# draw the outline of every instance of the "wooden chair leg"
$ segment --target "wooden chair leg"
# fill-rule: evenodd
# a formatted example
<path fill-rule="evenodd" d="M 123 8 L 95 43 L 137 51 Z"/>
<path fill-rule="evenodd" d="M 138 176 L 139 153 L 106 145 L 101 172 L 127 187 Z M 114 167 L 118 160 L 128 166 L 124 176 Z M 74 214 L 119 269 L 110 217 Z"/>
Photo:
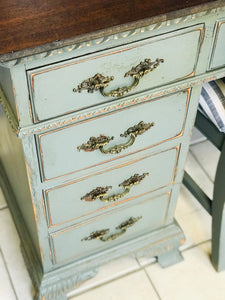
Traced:
<path fill-rule="evenodd" d="M 214 188 L 214 192 L 212 204 L 212 250 L 211 259 L 213 264 L 217 271 L 225 270 L 225 141 L 224 141 L 219 160 L 215 179 Z"/>

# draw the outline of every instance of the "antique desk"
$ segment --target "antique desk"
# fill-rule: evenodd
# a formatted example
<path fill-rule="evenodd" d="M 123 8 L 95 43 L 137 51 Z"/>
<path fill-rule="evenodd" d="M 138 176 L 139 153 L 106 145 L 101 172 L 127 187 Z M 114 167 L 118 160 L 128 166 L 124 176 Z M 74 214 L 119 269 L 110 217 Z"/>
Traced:
<path fill-rule="evenodd" d="M 19 2 L 12 0 L 0 5 L 1 16 L 0 37 L 0 166 L 1 184 L 21 239 L 21 247 L 27 267 L 37 292 L 36 299 L 66 299 L 66 293 L 79 283 L 95 275 L 100 265 L 123 254 L 155 256 L 163 267 L 182 260 L 179 247 L 184 241 L 184 234 L 174 219 L 174 213 L 199 97 L 203 82 L 222 77 L 225 73 L 225 1 L 194 0 L 181 2 L 173 0 L 145 1 L 76 1 L 40 1 L 28 3 L 24 0 Z"/>

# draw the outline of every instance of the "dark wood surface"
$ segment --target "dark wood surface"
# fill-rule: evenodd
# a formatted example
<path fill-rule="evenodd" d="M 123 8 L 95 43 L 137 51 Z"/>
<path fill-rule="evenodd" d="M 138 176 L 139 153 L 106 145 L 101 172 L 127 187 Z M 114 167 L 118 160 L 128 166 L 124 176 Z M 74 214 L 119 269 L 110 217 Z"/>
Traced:
<path fill-rule="evenodd" d="M 72 0 L 0 0 L 0 55 L 15 51 L 38 46 L 58 40 L 62 40 L 101 30 L 126 23 L 133 22 L 144 19 L 199 5 L 222 1 L 208 0 L 189 0 L 185 1 L 177 0 L 80 0 L 82 1 Z"/>

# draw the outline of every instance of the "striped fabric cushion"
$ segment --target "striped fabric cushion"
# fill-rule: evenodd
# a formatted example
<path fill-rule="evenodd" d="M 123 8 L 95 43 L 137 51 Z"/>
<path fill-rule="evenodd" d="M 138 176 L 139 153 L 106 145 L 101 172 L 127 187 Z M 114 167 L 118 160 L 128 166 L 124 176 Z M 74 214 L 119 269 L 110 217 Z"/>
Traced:
<path fill-rule="evenodd" d="M 209 83 L 204 83 L 201 94 L 199 102 L 199 110 L 205 114 L 217 127 L 221 132 L 225 132 L 225 78 L 219 80 L 208 82 Z"/>

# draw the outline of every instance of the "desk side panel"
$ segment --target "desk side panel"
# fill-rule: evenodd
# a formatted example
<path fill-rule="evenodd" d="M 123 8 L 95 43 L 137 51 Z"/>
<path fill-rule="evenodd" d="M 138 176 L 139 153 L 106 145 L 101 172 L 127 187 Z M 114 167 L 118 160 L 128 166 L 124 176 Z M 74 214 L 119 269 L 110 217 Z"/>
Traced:
<path fill-rule="evenodd" d="M 8 180 L 10 184 L 18 206 L 21 213 L 25 222 L 27 228 L 32 241 L 35 247 L 36 251 L 40 256 L 38 235 L 36 225 L 35 218 L 32 205 L 31 196 L 28 180 L 25 161 L 23 152 L 22 143 L 12 131 L 7 119 L 5 116 L 1 106 L 0 107 L 0 160 L 6 173 Z M 20 232 L 20 227 L 16 229 Z M 15 225 L 18 227 L 18 224 Z M 2 180 L 4 178 L 0 178 Z"/>

